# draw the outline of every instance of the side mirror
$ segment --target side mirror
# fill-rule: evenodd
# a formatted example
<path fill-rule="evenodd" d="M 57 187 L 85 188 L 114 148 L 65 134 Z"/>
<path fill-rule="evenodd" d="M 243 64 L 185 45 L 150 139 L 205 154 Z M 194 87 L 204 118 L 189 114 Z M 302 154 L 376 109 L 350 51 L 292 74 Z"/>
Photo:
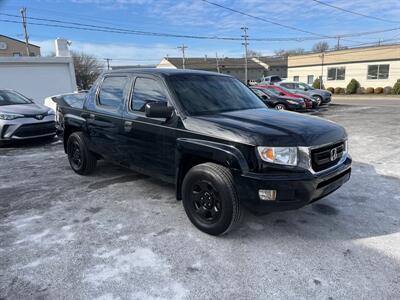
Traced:
<path fill-rule="evenodd" d="M 304 91 L 308 91 L 309 89 L 305 87 L 304 90 Z"/>
<path fill-rule="evenodd" d="M 268 100 L 269 99 L 267 95 L 263 95 L 260 97 L 264 100 Z"/>
<path fill-rule="evenodd" d="M 282 92 L 279 93 L 280 96 L 284 96 L 285 94 Z"/>
<path fill-rule="evenodd" d="M 168 106 L 167 102 L 150 102 L 145 105 L 145 114 L 147 117 L 156 118 L 170 118 L 174 109 L 170 106 Z"/>

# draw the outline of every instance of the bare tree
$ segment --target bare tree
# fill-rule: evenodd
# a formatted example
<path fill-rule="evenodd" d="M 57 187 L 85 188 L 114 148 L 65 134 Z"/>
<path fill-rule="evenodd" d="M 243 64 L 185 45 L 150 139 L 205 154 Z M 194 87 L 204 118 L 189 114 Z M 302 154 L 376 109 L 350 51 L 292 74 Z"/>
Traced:
<path fill-rule="evenodd" d="M 277 56 L 281 56 L 286 57 L 292 55 L 300 55 L 305 53 L 305 50 L 302 48 L 298 48 L 296 49 L 292 49 L 286 50 L 282 49 L 274 51 L 275 55 Z"/>
<path fill-rule="evenodd" d="M 314 52 L 316 52 L 318 53 L 327 51 L 330 48 L 328 42 L 324 41 L 320 41 L 320 42 L 315 43 L 312 48 L 313 53 Z"/>
<path fill-rule="evenodd" d="M 94 82 L 100 74 L 104 66 L 93 56 L 82 52 L 72 52 L 72 56 L 74 63 L 75 72 L 77 84 L 80 89 L 89 89 Z"/>
<path fill-rule="evenodd" d="M 257 57 L 262 56 L 262 53 L 251 49 L 248 49 L 247 54 L 249 57 Z"/>

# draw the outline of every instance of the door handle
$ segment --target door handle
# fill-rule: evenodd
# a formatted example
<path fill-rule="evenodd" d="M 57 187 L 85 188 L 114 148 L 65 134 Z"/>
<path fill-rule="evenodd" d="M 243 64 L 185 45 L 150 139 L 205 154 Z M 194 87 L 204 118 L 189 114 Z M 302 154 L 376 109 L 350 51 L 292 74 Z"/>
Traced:
<path fill-rule="evenodd" d="M 90 120 L 91 119 L 95 119 L 95 115 L 91 113 L 89 115 Z"/>
<path fill-rule="evenodd" d="M 130 132 L 132 129 L 132 122 L 130 121 L 125 121 L 124 124 L 124 131 L 126 132 Z"/>
<path fill-rule="evenodd" d="M 125 123 L 125 126 L 130 126 L 128 127 L 132 126 L 132 122 L 130 121 L 125 121 L 124 125 Z"/>

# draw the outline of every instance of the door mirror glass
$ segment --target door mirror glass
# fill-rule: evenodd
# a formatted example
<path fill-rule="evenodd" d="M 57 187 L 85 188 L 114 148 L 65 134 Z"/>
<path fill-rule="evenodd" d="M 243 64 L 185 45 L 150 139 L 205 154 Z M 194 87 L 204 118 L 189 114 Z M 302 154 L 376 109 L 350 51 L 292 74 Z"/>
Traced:
<path fill-rule="evenodd" d="M 167 105 L 167 102 L 147 102 L 145 106 L 145 114 L 147 117 L 154 118 L 168 118 L 172 117 L 173 107 Z"/>

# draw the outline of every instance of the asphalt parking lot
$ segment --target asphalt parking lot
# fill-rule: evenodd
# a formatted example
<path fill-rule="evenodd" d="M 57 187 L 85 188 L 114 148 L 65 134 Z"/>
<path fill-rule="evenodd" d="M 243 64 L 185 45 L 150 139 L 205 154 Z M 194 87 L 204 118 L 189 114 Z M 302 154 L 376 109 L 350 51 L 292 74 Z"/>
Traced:
<path fill-rule="evenodd" d="M 188 220 L 181 205 L 174 197 L 174 187 L 155 180 L 102 162 L 93 176 L 81 177 L 72 172 L 60 142 L 45 143 L 33 143 L 0 149 L 0 299 L 264 299 L 268 298 L 281 299 L 400 299 L 400 105 L 376 106 L 371 102 L 366 105 L 333 105 L 328 109 L 314 114 L 337 122 L 345 126 L 349 134 L 350 152 L 354 160 L 352 178 L 345 186 L 321 201 L 299 210 L 257 217 L 247 213 L 239 229 L 223 237 L 209 236 L 195 229 Z"/>

